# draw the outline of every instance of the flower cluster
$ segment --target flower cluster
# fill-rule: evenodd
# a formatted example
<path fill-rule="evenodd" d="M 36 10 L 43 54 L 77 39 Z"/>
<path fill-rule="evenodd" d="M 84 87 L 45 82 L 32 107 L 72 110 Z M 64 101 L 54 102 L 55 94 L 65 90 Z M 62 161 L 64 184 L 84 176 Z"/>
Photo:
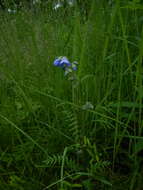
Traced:
<path fill-rule="evenodd" d="M 71 63 L 67 58 L 68 57 L 60 57 L 56 59 L 55 58 L 53 65 L 54 63 L 54 66 L 62 68 L 65 72 L 65 75 L 68 75 L 70 73 L 74 73 L 72 72 L 77 70 L 77 67 L 78 63 L 76 62 Z"/>

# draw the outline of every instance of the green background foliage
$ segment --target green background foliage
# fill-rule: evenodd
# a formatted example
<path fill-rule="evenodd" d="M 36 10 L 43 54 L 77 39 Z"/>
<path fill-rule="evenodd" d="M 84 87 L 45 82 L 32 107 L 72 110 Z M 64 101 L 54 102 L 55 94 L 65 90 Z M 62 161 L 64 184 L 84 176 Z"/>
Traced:
<path fill-rule="evenodd" d="M 55 11 L 49 6 L 42 5 L 32 8 L 24 5 L 15 12 L 7 12 L 7 8 L 0 12 L 0 190 L 43 190 L 50 189 L 67 190 L 78 189 L 93 190 L 98 189 L 121 190 L 125 189 L 134 190 L 142 190 L 143 168 L 143 161 L 142 157 L 143 145 L 143 122 L 142 118 L 143 104 L 143 70 L 142 66 L 143 46 L 143 19 L 142 12 L 143 6 L 141 1 L 100 1 L 86 1 L 83 5 L 81 0 L 73 7 L 62 7 Z M 73 82 L 64 76 L 63 70 L 53 66 L 53 60 L 59 56 L 67 56 L 71 62 L 76 60 L 79 64 L 77 74 L 77 81 Z M 89 103 L 93 106 L 88 107 Z"/>

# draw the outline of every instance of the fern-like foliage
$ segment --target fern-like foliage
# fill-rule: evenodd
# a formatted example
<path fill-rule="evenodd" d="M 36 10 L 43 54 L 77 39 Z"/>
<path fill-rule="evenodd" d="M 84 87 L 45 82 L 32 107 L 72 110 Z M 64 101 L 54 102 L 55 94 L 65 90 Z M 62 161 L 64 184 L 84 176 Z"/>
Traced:
<path fill-rule="evenodd" d="M 43 162 L 46 167 L 51 167 L 60 166 L 62 162 L 63 158 L 63 156 L 61 155 L 53 155 L 51 156 L 47 156 L 49 157 L 45 160 Z M 64 159 L 67 160 L 67 157 Z"/>
<path fill-rule="evenodd" d="M 66 125 L 68 126 L 69 131 L 71 134 L 71 135 L 74 139 L 77 144 L 79 141 L 79 135 L 80 137 L 79 132 L 79 127 L 77 117 L 75 112 L 70 110 L 70 111 L 66 109 L 66 110 L 63 111 L 64 116 Z"/>
<path fill-rule="evenodd" d="M 43 161 L 41 165 L 37 165 L 37 167 L 50 168 L 57 167 L 61 167 L 62 162 L 63 158 L 63 155 L 51 155 L 53 156 L 48 156 L 48 157 L 47 159 Z M 72 170 L 76 170 L 77 166 L 76 162 L 71 157 L 70 159 L 67 155 L 64 159 L 65 159 L 65 165 L 64 167 Z"/>

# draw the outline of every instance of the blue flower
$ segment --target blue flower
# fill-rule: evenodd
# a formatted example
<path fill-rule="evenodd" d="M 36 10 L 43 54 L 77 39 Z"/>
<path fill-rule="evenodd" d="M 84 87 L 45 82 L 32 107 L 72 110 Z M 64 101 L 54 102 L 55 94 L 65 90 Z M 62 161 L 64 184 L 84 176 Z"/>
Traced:
<path fill-rule="evenodd" d="M 71 64 L 67 58 L 65 57 L 64 56 L 61 60 L 60 65 L 62 68 L 70 67 L 71 65 Z"/>
<path fill-rule="evenodd" d="M 75 70 L 76 72 L 78 68 L 78 62 L 75 61 L 71 63 L 67 58 L 68 57 L 61 56 L 57 58 L 56 58 L 53 63 L 54 66 L 62 68 L 64 71 L 64 75 L 68 77 L 68 80 L 72 81 L 76 81 L 77 79 Z M 87 105 L 85 106 L 90 106 L 88 105 Z M 90 107 L 91 109 L 91 106 Z"/>
<path fill-rule="evenodd" d="M 61 59 L 57 58 L 59 59 L 55 59 L 54 64 L 53 62 L 54 66 L 60 66 Z"/>
<path fill-rule="evenodd" d="M 71 66 L 71 64 L 67 58 L 65 57 L 60 57 L 56 59 L 55 58 L 54 64 L 53 62 L 54 66 L 60 67 L 65 69 L 66 68 Z"/>

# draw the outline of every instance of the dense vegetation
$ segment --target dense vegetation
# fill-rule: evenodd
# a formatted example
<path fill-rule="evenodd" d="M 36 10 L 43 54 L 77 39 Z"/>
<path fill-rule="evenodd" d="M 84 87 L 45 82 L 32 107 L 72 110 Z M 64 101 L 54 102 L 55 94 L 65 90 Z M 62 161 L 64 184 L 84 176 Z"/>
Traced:
<path fill-rule="evenodd" d="M 14 12 L 7 12 L 7 8 L 0 12 L 0 190 L 44 190 L 48 189 L 69 190 L 83 189 L 84 190 L 128 190 L 143 190 L 143 121 L 142 117 L 143 113 L 143 67 L 142 63 L 143 49 L 143 16 L 142 14 L 143 6 L 140 1 L 99 1 L 90 1 L 86 10 L 76 5 L 72 7 L 61 7 L 56 10 L 38 6 L 33 9 L 25 7 Z M 63 69 L 54 66 L 53 63 L 58 56 L 66 56 L 71 62 L 78 61 L 78 70 L 74 72 L 75 77 L 73 80 L 64 74 Z"/>

